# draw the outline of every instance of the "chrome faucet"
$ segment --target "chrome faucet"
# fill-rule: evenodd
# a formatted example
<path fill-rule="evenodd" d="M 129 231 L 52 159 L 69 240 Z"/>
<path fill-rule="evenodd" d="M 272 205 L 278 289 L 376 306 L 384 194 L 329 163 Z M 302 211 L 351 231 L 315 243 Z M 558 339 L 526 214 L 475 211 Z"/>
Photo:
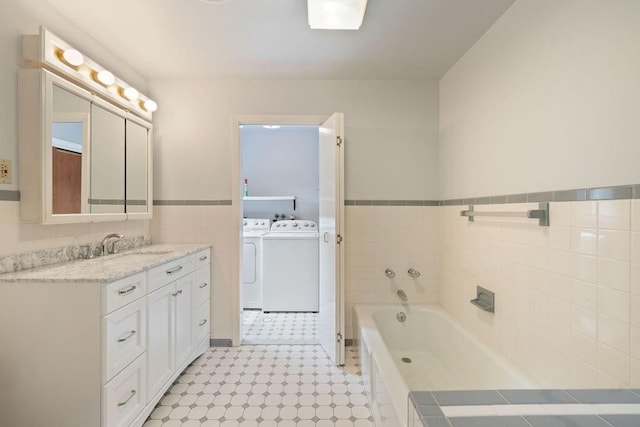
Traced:
<path fill-rule="evenodd" d="M 124 235 L 116 233 L 112 233 L 105 236 L 102 240 L 102 256 L 104 256 L 108 254 L 113 254 L 117 252 L 116 246 L 116 242 L 124 237 Z M 109 250 L 109 241 L 112 239 L 116 239 L 115 241 L 111 243 L 111 250 Z"/>
<path fill-rule="evenodd" d="M 408 275 L 412 278 L 416 278 L 420 277 L 421 273 L 413 268 L 409 268 L 407 272 Z"/>
<path fill-rule="evenodd" d="M 407 302 L 408 301 L 408 297 L 404 290 L 400 289 L 397 290 L 397 295 L 403 302 Z"/>

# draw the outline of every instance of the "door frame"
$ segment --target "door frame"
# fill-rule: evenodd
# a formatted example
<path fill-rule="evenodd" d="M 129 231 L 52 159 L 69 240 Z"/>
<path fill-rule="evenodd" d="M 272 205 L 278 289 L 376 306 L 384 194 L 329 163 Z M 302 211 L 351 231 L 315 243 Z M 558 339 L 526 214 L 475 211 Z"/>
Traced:
<path fill-rule="evenodd" d="M 304 125 L 321 126 L 332 114 L 326 115 L 232 115 L 232 133 L 233 137 L 231 179 L 233 215 L 232 222 L 232 274 L 231 278 L 232 286 L 231 293 L 232 315 L 232 346 L 239 346 L 242 341 L 241 279 L 242 275 L 241 267 L 242 245 L 242 229 L 243 205 L 241 181 L 242 161 L 242 155 L 239 130 L 239 125 Z"/>

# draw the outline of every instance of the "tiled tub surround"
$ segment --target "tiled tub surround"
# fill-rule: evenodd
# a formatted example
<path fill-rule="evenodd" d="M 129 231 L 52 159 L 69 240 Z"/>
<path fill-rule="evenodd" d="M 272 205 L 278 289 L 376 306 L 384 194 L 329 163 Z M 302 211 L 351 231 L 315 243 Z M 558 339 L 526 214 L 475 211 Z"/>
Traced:
<path fill-rule="evenodd" d="M 481 218 L 472 223 L 460 215 L 460 206 L 440 207 L 440 304 L 484 340 L 533 376 L 542 387 L 559 388 L 640 388 L 640 200 L 608 200 L 603 201 L 550 202 L 550 227 L 539 227 L 536 221 Z M 468 302 L 474 297 L 477 284 L 496 293 L 496 315 L 482 312 Z M 537 208 L 537 203 L 486 206 L 486 210 L 501 210 L 517 211 Z M 484 209 L 476 204 L 476 210 Z"/>
<path fill-rule="evenodd" d="M 409 398 L 409 427 L 574 427 L 637 427 L 640 423 L 640 390 L 575 390 L 518 390 L 418 391 L 411 392 Z"/>

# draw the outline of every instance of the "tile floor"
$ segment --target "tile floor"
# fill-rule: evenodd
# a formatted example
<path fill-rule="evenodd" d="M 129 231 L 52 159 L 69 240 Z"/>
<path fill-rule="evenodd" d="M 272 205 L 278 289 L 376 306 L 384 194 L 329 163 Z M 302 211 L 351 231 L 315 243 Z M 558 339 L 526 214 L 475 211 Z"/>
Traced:
<path fill-rule="evenodd" d="M 144 427 L 326 427 L 375 427 L 354 355 L 347 347 L 347 364 L 343 367 L 334 367 L 319 345 L 243 345 L 230 348 L 212 348 L 191 364 L 166 393 L 145 423 Z"/>
<path fill-rule="evenodd" d="M 318 313 L 264 313 L 258 310 L 245 310 L 243 313 L 243 343 L 250 344 L 318 344 L 317 329 Z"/>

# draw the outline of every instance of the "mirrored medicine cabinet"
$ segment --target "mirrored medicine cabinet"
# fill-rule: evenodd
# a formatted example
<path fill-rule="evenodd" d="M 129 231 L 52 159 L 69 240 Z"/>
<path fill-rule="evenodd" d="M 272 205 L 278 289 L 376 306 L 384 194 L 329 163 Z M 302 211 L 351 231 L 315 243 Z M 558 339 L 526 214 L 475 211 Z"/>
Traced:
<path fill-rule="evenodd" d="M 19 71 L 19 168 L 21 207 L 21 216 L 24 221 L 48 224 L 93 222 L 151 218 L 152 210 L 151 139 L 152 125 L 147 121 L 110 103 L 67 80 L 42 69 L 25 69 Z"/>

